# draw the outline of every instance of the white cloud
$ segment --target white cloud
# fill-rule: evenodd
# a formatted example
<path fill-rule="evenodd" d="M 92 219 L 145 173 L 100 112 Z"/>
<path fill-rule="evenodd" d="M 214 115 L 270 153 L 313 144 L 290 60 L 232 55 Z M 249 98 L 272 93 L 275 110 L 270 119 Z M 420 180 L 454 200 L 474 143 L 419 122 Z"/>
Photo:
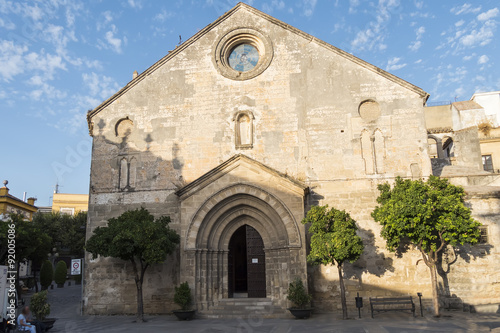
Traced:
<path fill-rule="evenodd" d="M 102 100 L 106 99 L 119 90 L 119 86 L 113 78 L 103 75 L 96 74 L 95 72 L 91 72 L 90 74 L 86 73 L 82 73 L 82 77 L 84 84 L 90 92 L 90 96 L 93 98 L 97 97 L 97 100 Z"/>
<path fill-rule="evenodd" d="M 457 27 L 458 27 L 462 26 L 465 22 L 465 20 L 461 20 L 455 23 L 456 28 Z"/>
<path fill-rule="evenodd" d="M 491 9 L 478 15 L 477 18 L 480 21 L 484 21 L 488 20 L 497 16 L 499 12 L 499 9 L 497 8 L 493 8 L 495 9 Z"/>
<path fill-rule="evenodd" d="M 380 0 L 376 8 L 375 19 L 368 23 L 366 29 L 359 31 L 354 39 L 351 43 L 351 47 L 356 50 L 382 50 L 386 48 L 384 41 L 388 33 L 386 25 L 391 20 L 391 12 L 395 11 L 400 5 L 399 0 Z"/>
<path fill-rule="evenodd" d="M 24 67 L 24 53 L 28 51 L 28 47 L 14 44 L 12 41 L 8 41 L 2 40 L 0 43 L 0 76 L 5 82 L 9 82 L 13 77 L 23 72 L 25 68 Z"/>
<path fill-rule="evenodd" d="M 314 12 L 316 4 L 317 4 L 317 0 L 302 0 L 303 14 L 308 17 L 312 16 Z"/>
<path fill-rule="evenodd" d="M 262 8 L 263 10 L 268 13 L 272 13 L 274 9 L 276 9 L 281 10 L 285 8 L 285 2 L 281 0 L 272 0 L 271 2 L 262 4 Z"/>
<path fill-rule="evenodd" d="M 358 5 L 359 7 L 360 1 L 358 0 L 349 0 L 349 13 L 351 14 L 356 13 L 357 9 Z"/>
<path fill-rule="evenodd" d="M 415 5 L 417 9 L 422 9 L 423 7 L 424 2 L 422 1 L 415 1 Z"/>
<path fill-rule="evenodd" d="M 43 16 L 44 18 L 44 13 L 42 9 L 38 7 L 38 4 L 35 4 L 35 6 L 31 6 L 24 4 L 23 3 L 24 9 L 23 7 L 24 16 L 29 18 L 33 20 L 34 21 L 38 21 L 42 19 Z"/>
<path fill-rule="evenodd" d="M 8 30 L 13 30 L 17 27 L 16 26 L 13 22 L 9 21 L 4 21 L 1 17 L 0 20 L 0 27 L 4 28 Z"/>
<path fill-rule="evenodd" d="M 41 53 L 31 52 L 25 56 L 26 63 L 25 64 L 28 69 L 43 73 L 46 80 L 53 80 L 55 72 L 59 69 L 63 70 L 67 70 L 66 66 L 62 59 L 60 55 L 46 54 L 43 49 Z"/>
<path fill-rule="evenodd" d="M 416 51 L 421 47 L 422 43 L 421 41 L 415 41 L 411 43 L 408 48 L 412 51 Z"/>
<path fill-rule="evenodd" d="M 421 39 L 426 30 L 424 26 L 419 27 L 416 31 L 416 34 L 417 40 Z"/>
<path fill-rule="evenodd" d="M 105 37 L 109 44 L 114 48 L 115 52 L 120 53 L 122 52 L 121 47 L 121 43 L 122 43 L 121 39 L 114 37 L 114 33 L 112 31 L 108 31 L 107 33 L 106 31 Z"/>
<path fill-rule="evenodd" d="M 128 0 L 128 2 L 129 6 L 133 8 L 142 9 L 142 1 L 138 0 Z"/>
<path fill-rule="evenodd" d="M 30 98 L 37 101 L 41 100 L 45 97 L 50 100 L 55 100 L 53 99 L 61 100 L 67 97 L 67 93 L 64 92 L 47 83 L 41 76 L 36 75 L 31 77 L 27 84 L 37 87 L 29 93 Z"/>
<path fill-rule="evenodd" d="M 159 13 L 155 15 L 153 19 L 156 21 L 163 22 L 164 22 L 168 19 L 174 16 L 175 14 L 174 12 L 168 11 L 163 8 Z"/>
<path fill-rule="evenodd" d="M 491 42 L 491 41 L 494 36 L 494 30 L 497 26 L 493 23 L 491 23 L 488 21 L 478 30 L 474 29 L 468 34 L 460 38 L 460 42 L 463 46 L 467 47 L 471 47 L 479 45 L 484 46 Z"/>
<path fill-rule="evenodd" d="M 117 32 L 117 28 L 113 23 L 110 28 L 111 29 L 106 32 L 104 36 L 106 43 L 100 40 L 98 45 L 99 49 L 101 47 L 106 49 L 110 49 L 116 52 L 117 53 L 122 53 L 122 42 L 124 45 L 127 41 L 126 37 L 123 38 L 123 40 L 117 37 L 116 36 Z"/>
<path fill-rule="evenodd" d="M 472 53 L 471 55 L 465 56 L 462 58 L 462 60 L 467 61 L 468 61 L 475 57 L 476 55 L 476 53 Z"/>
<path fill-rule="evenodd" d="M 404 63 L 404 64 L 399 63 L 401 59 L 402 58 L 396 57 L 394 57 L 390 59 L 389 60 L 386 67 L 387 72 L 388 71 L 393 71 L 398 70 L 406 66 L 408 64 Z"/>
<path fill-rule="evenodd" d="M 483 55 L 478 58 L 478 62 L 476 63 L 480 64 L 484 64 L 488 62 L 489 61 L 489 57 L 487 55 Z"/>
<path fill-rule="evenodd" d="M 472 13 L 476 13 L 480 11 L 481 10 L 481 6 L 477 7 L 473 7 L 471 4 L 467 3 L 466 3 L 461 6 L 457 6 L 452 8 L 450 11 L 450 12 L 455 14 L 456 15 Z"/>

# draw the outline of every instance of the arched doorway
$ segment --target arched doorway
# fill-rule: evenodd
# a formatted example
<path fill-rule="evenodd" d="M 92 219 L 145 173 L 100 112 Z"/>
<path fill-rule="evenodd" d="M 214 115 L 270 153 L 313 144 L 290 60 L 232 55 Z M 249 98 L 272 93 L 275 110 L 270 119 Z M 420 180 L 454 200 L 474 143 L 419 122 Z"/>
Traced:
<path fill-rule="evenodd" d="M 237 229 L 231 237 L 228 248 L 228 294 L 229 298 L 266 298 L 266 283 L 265 260 L 264 244 L 262 238 L 256 229 L 246 224 Z"/>

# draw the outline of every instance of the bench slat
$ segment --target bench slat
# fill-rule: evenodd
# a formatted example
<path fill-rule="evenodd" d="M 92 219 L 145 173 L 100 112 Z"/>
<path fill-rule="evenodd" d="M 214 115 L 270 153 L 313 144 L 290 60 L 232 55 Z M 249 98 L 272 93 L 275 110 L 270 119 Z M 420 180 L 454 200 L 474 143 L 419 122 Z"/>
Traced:
<path fill-rule="evenodd" d="M 379 297 L 369 298 L 371 307 L 372 319 L 374 311 L 382 312 L 391 311 L 411 311 L 415 317 L 415 306 L 413 300 L 411 296 L 402 296 L 400 297 Z"/>

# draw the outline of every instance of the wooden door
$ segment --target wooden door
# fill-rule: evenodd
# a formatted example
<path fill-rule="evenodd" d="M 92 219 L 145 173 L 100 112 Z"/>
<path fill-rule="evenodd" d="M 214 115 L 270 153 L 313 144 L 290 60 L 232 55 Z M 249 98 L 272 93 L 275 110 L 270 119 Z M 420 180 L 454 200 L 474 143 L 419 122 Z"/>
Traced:
<path fill-rule="evenodd" d="M 250 298 L 266 298 L 266 285 L 265 262 L 265 257 L 263 240 L 257 231 L 253 227 L 246 225 L 246 235 L 247 257 L 247 274 L 248 296 Z"/>

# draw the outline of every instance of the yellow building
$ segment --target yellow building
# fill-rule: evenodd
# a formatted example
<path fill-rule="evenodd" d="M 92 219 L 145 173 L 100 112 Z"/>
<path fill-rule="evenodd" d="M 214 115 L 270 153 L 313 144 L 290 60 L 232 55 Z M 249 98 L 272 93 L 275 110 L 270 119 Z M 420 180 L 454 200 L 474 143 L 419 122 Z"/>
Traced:
<path fill-rule="evenodd" d="M 88 194 L 78 194 L 58 193 L 54 193 L 53 196 L 52 211 L 70 215 L 74 215 L 81 211 L 86 213 L 88 210 L 88 204 L 89 198 Z"/>
<path fill-rule="evenodd" d="M 20 214 L 24 216 L 25 220 L 32 221 L 33 214 L 39 209 L 33 203 L 37 200 L 34 198 L 28 198 L 26 202 L 16 197 L 9 194 L 9 190 L 7 187 L 8 181 L 3 182 L 4 186 L 0 190 L 0 219 L 3 220 L 6 215 L 11 213 Z"/>

